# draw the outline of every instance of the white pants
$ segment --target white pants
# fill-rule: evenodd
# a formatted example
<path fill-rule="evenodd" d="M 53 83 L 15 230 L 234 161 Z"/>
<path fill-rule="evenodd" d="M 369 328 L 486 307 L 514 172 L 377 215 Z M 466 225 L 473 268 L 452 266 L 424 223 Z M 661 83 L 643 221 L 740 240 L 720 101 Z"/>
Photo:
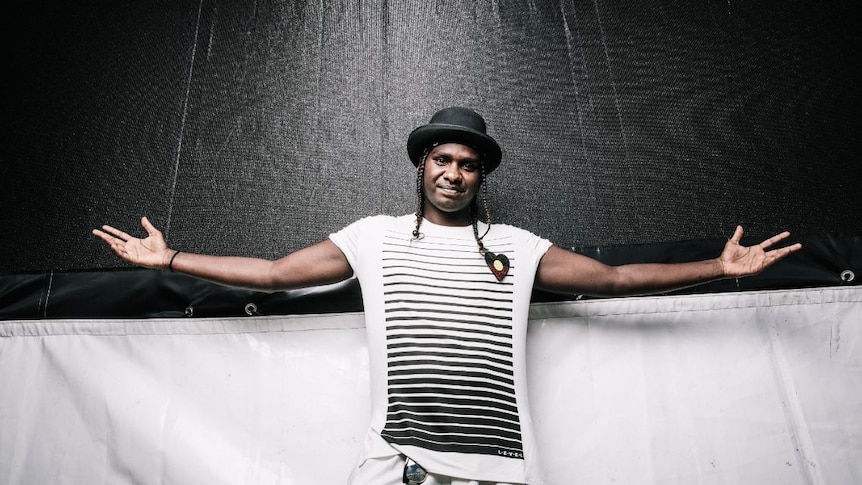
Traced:
<path fill-rule="evenodd" d="M 354 469 L 348 481 L 348 485 L 403 485 L 402 479 L 406 458 L 401 455 L 379 458 L 370 458 Z M 464 480 L 429 474 L 423 485 L 512 485 L 503 483 L 489 482 L 481 482 L 473 480 Z"/>

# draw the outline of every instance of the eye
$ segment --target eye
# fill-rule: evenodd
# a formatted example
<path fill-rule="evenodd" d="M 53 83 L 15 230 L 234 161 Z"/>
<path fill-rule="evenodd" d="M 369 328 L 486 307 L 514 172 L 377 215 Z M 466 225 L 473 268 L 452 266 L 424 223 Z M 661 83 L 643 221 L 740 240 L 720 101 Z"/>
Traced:
<path fill-rule="evenodd" d="M 437 165 L 444 165 L 448 162 L 447 158 L 440 156 L 441 157 L 436 157 L 434 160 Z"/>
<path fill-rule="evenodd" d="M 465 162 L 462 166 L 462 167 L 465 171 L 472 172 L 478 170 L 478 163 L 474 162 Z"/>

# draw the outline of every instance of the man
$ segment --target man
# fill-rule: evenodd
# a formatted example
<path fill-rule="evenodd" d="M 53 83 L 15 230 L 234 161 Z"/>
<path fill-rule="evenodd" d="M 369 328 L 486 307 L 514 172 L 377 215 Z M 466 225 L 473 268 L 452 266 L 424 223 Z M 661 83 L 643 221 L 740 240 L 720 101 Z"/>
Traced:
<path fill-rule="evenodd" d="M 377 216 L 359 220 L 321 242 L 275 261 L 191 254 L 170 249 L 161 233 L 144 217 L 141 222 L 149 236 L 140 240 L 108 225 L 94 232 L 124 260 L 148 268 L 169 269 L 230 286 L 269 291 L 332 283 L 357 275 L 362 289 L 370 353 L 372 421 L 361 458 L 351 477 L 350 484 L 443 483 L 538 483 L 538 463 L 526 392 L 525 341 L 529 301 L 533 286 L 555 292 L 597 295 L 626 295 L 659 292 L 714 280 L 755 274 L 799 248 L 799 244 L 767 250 L 790 234 L 784 232 L 750 248 L 739 245 L 743 230 L 739 226 L 717 259 L 677 264 L 640 264 L 612 267 L 555 246 L 546 240 L 515 227 L 479 221 L 479 198 L 488 212 L 484 195 L 485 177 L 501 163 L 501 148 L 486 132 L 485 120 L 472 110 L 455 107 L 436 112 L 428 124 L 415 129 L 408 138 L 408 153 L 417 170 L 417 212 L 401 217 Z"/>

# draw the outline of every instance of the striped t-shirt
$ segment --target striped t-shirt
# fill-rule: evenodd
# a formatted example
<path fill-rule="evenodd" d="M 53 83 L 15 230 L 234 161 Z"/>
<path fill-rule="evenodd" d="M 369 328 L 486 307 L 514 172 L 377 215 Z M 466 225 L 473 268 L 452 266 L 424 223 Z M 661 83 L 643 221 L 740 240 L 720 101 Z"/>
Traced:
<path fill-rule="evenodd" d="M 423 465 L 431 473 L 476 480 L 521 483 L 528 483 L 534 446 L 526 393 L 524 352 L 528 307 L 537 264 L 551 243 L 528 232 L 510 226 L 494 224 L 482 241 L 489 251 L 507 256 L 510 269 L 499 282 L 478 250 L 472 227 L 445 227 L 423 221 L 420 240 L 412 239 L 414 216 L 393 217 L 379 216 L 362 220 L 329 237 L 346 255 L 362 287 L 369 341 L 372 389 L 372 427 L 390 446 Z"/>

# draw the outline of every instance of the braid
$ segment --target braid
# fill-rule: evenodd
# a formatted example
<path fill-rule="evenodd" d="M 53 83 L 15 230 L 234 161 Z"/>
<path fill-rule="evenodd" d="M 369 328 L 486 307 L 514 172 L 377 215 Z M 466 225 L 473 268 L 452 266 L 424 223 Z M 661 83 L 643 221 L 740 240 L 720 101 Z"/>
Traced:
<path fill-rule="evenodd" d="M 478 233 L 478 226 L 479 216 L 478 203 L 475 197 L 471 203 L 472 224 L 474 236 L 478 246 L 480 254 L 484 255 L 487 251 L 483 244 L 482 239 L 488 234 L 492 222 L 487 197 L 487 190 L 486 175 L 484 163 L 481 163 L 481 183 L 483 206 L 485 213 L 487 227 L 481 238 Z"/>
<path fill-rule="evenodd" d="M 422 239 L 423 235 L 420 231 L 420 227 L 424 217 L 424 204 L 425 200 L 423 187 L 424 179 L 424 172 L 425 160 L 431 148 L 427 148 L 423 153 L 417 164 L 417 177 L 416 181 L 417 207 L 415 214 L 416 218 L 415 223 L 415 227 L 412 233 L 414 240 Z"/>
<path fill-rule="evenodd" d="M 485 213 L 486 219 L 486 223 L 489 225 L 488 230 L 490 230 L 490 226 L 492 223 L 492 217 L 489 208 L 487 192 L 487 176 L 485 170 L 484 163 L 482 166 L 482 179 L 481 184 L 482 192 L 483 206 Z"/>
<path fill-rule="evenodd" d="M 479 253 L 484 256 L 487 251 L 481 239 L 485 236 L 480 237 L 478 233 L 478 210 L 474 210 L 476 205 L 475 203 L 471 206 L 472 214 L 472 226 L 474 237 L 478 246 Z"/>

